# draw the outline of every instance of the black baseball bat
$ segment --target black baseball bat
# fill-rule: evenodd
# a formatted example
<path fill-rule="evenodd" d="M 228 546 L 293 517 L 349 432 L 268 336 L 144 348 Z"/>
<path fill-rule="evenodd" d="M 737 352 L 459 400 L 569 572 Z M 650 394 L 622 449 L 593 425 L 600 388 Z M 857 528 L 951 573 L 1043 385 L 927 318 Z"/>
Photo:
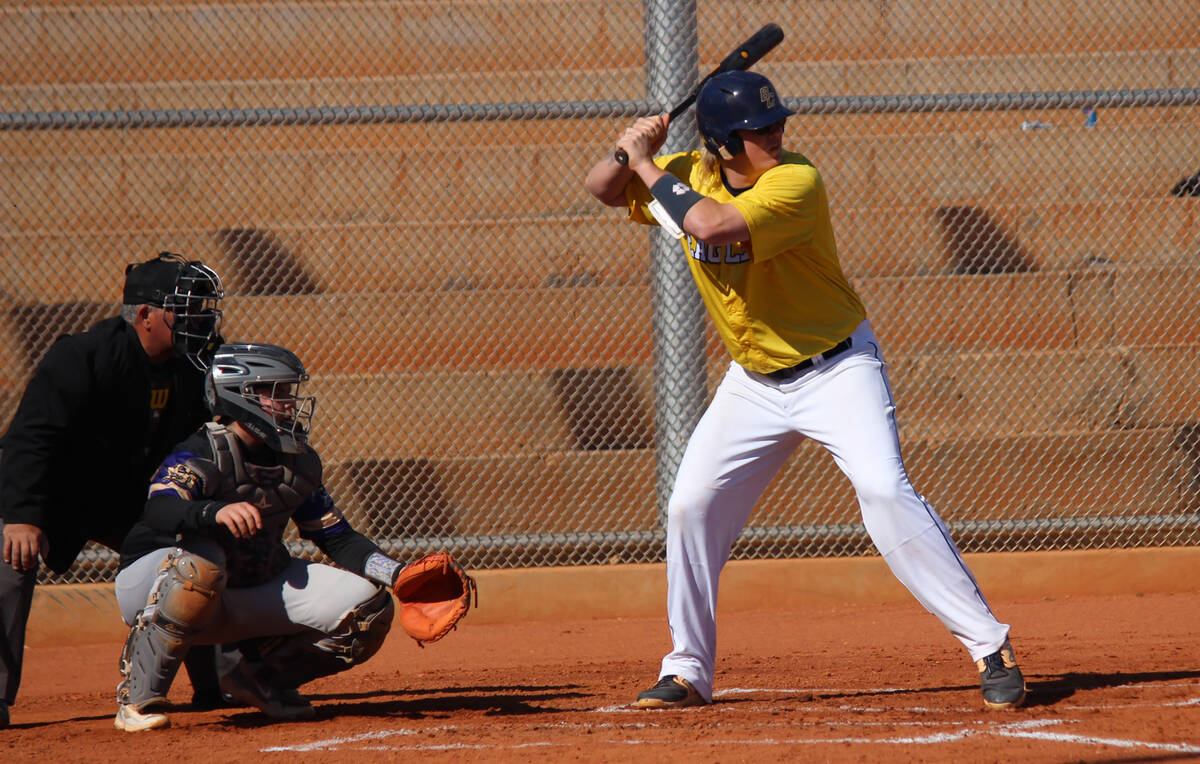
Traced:
<path fill-rule="evenodd" d="M 700 80 L 687 96 L 669 112 L 669 121 L 676 119 L 695 101 L 702 86 L 714 76 L 729 71 L 745 70 L 752 66 L 783 40 L 784 35 L 782 30 L 776 23 L 768 23 L 760 29 L 728 55 L 714 70 Z M 628 156 L 623 149 L 618 148 L 614 153 L 614 160 L 623 165 L 628 164 Z"/>

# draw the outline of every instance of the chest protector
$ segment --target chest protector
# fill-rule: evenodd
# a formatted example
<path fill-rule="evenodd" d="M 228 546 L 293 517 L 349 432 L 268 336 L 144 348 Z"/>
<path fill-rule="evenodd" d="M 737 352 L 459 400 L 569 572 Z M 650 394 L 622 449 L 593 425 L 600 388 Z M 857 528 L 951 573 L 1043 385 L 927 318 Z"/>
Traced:
<path fill-rule="evenodd" d="M 251 538 L 237 539 L 226 533 L 220 535 L 219 540 L 227 556 L 228 587 L 235 588 L 253 586 L 266 582 L 283 571 L 292 558 L 282 539 L 289 520 L 322 484 L 322 467 L 318 455 L 310 448 L 299 454 L 278 454 L 278 465 L 264 466 L 247 462 L 244 446 L 234 433 L 225 426 L 211 422 L 205 425 L 214 458 L 204 482 L 209 486 L 217 486 L 212 498 L 227 503 L 245 501 L 259 507 L 263 527 Z"/>

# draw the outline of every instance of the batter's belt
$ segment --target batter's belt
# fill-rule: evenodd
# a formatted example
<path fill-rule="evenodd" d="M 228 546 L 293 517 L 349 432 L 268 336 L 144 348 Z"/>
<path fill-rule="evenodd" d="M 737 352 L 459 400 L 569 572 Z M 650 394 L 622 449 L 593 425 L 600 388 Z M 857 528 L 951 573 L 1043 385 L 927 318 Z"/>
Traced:
<path fill-rule="evenodd" d="M 785 381 L 812 367 L 814 363 L 813 358 L 808 358 L 793 366 L 767 373 L 766 375 L 776 381 Z M 848 337 L 819 355 L 823 360 L 830 360 L 849 349 L 852 345 L 852 339 Z"/>

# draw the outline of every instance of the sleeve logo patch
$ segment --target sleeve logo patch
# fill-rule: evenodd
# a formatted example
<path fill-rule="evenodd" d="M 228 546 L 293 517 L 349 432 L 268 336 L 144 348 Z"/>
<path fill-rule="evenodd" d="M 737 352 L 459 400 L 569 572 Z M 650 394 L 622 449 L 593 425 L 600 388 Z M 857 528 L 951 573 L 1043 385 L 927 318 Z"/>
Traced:
<path fill-rule="evenodd" d="M 167 468 L 166 481 L 179 486 L 189 492 L 194 491 L 199 484 L 200 476 L 183 465 L 175 465 Z"/>

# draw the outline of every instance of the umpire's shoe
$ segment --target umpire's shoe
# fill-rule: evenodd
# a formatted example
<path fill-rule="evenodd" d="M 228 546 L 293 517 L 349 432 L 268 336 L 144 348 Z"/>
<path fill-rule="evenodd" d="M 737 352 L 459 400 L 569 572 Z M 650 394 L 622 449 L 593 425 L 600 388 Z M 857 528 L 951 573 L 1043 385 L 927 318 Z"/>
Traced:
<path fill-rule="evenodd" d="M 163 713 L 141 713 L 128 704 L 121 704 L 114 720 L 114 726 L 118 729 L 130 732 L 137 732 L 168 727 L 171 720 Z"/>
<path fill-rule="evenodd" d="M 244 658 L 230 673 L 220 679 L 221 690 L 236 703 L 255 707 L 271 718 L 277 720 L 295 720 L 310 719 L 315 716 L 315 710 L 311 704 L 296 691 L 274 688 L 256 676 Z"/>
<path fill-rule="evenodd" d="M 1012 647 L 1006 641 L 999 650 L 975 662 L 980 673 L 982 694 L 985 706 L 990 709 L 1011 709 L 1020 706 L 1026 697 L 1026 688 L 1022 673 L 1017 665 Z"/>
<path fill-rule="evenodd" d="M 639 694 L 636 703 L 639 708 L 679 708 L 709 704 L 692 685 L 687 679 L 674 675 L 665 675 L 653 687 Z"/>

